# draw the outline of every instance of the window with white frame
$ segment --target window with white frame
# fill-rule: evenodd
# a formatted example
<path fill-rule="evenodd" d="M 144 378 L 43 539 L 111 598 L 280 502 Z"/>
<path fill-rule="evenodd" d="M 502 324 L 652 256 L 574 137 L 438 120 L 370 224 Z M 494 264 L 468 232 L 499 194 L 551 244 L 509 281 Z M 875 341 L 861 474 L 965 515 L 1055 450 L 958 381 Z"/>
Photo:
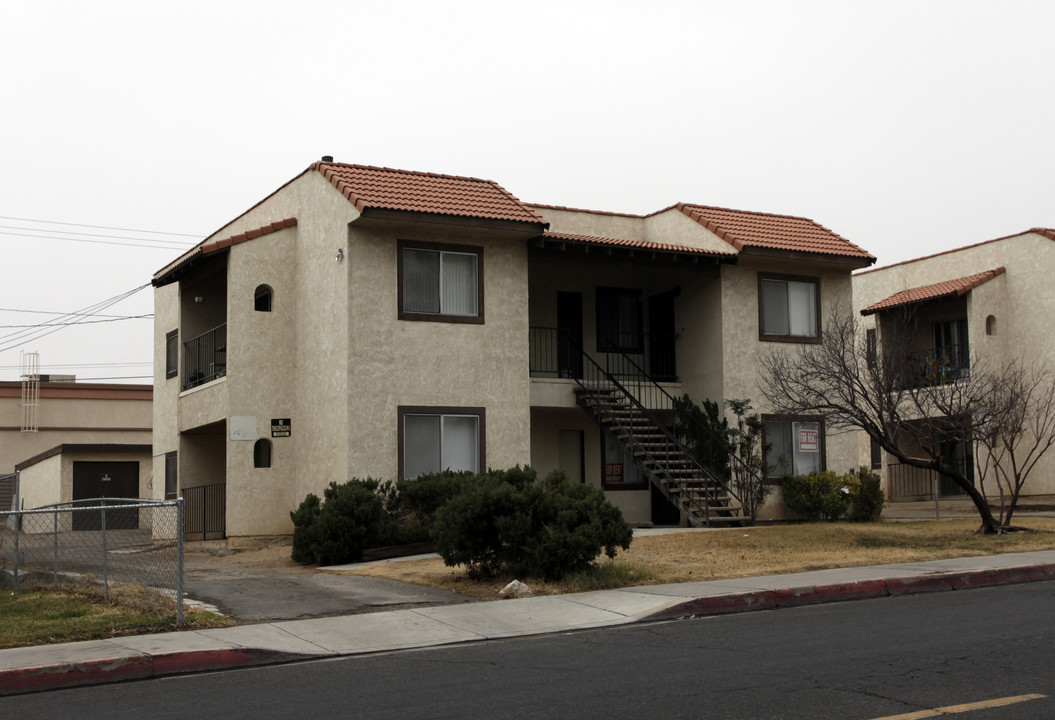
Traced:
<path fill-rule="evenodd" d="M 483 298 L 481 278 L 482 248 L 401 241 L 399 245 L 399 319 L 457 322 L 483 322 Z"/>
<path fill-rule="evenodd" d="M 400 476 L 404 479 L 413 479 L 423 474 L 438 472 L 446 470 L 480 472 L 484 465 L 484 408 L 412 408 L 400 407 L 399 412 L 399 432 Z"/>
<path fill-rule="evenodd" d="M 759 293 L 760 339 L 773 341 L 812 342 L 819 341 L 820 318 L 819 313 L 819 280 L 815 278 L 759 274 Z"/>
<path fill-rule="evenodd" d="M 825 469 L 823 424 L 816 418 L 764 418 L 764 440 L 766 448 L 765 462 L 768 478 L 780 478 L 785 474 L 802 475 Z"/>

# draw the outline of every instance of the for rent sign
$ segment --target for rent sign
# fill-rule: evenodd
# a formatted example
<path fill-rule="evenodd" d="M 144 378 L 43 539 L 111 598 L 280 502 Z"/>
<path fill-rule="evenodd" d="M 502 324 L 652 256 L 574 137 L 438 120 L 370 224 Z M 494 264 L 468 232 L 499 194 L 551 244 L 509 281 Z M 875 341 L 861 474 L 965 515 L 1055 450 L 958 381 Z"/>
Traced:
<path fill-rule="evenodd" d="M 801 452 L 819 452 L 819 431 L 815 429 L 806 429 L 800 428 L 798 431 L 798 450 Z"/>

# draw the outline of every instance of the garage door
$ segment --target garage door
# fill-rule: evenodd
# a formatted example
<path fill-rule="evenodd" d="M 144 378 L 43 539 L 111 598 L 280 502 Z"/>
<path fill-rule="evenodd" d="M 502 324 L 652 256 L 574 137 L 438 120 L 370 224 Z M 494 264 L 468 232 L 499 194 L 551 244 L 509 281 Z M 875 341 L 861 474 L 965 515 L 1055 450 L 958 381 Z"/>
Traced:
<path fill-rule="evenodd" d="M 88 505 L 98 505 L 91 500 L 98 498 L 139 498 L 139 463 L 135 461 L 74 461 L 73 466 L 73 500 Z M 138 529 L 138 510 L 133 508 L 116 508 L 106 511 L 107 530 Z M 74 511 L 73 530 L 100 530 L 102 526 L 102 513 L 98 510 Z"/>

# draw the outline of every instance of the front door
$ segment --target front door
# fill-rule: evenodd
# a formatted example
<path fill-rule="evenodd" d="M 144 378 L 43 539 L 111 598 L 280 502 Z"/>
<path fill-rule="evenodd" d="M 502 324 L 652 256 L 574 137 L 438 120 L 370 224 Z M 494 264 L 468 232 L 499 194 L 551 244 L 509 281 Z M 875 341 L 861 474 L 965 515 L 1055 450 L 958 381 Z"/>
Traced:
<path fill-rule="evenodd" d="M 583 330 L 582 297 L 581 293 L 571 292 L 557 292 L 558 361 L 558 373 L 560 377 L 569 378 L 582 378 L 582 342 Z"/>
<path fill-rule="evenodd" d="M 649 297 L 649 364 L 648 371 L 656 381 L 677 381 L 675 342 L 675 292 L 667 292 Z"/>

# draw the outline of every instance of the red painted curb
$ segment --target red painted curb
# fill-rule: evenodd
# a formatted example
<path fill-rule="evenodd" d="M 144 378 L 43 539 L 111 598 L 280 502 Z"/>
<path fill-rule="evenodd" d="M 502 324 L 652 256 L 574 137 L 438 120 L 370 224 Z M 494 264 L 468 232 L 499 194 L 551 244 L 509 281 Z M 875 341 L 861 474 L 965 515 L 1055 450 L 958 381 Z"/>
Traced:
<path fill-rule="evenodd" d="M 774 591 L 775 603 L 778 608 L 867 598 L 888 595 L 886 584 L 884 580 L 872 580 L 817 586 L 778 590 Z"/>
<path fill-rule="evenodd" d="M 696 598 L 679 603 L 638 619 L 647 620 L 673 619 L 696 615 L 716 615 L 770 609 L 775 607 L 772 591 L 753 591 L 749 592 Z"/>
<path fill-rule="evenodd" d="M 154 678 L 178 674 L 236 668 L 293 661 L 315 656 L 252 648 L 176 652 L 154 656 L 144 655 L 76 663 L 65 663 L 34 668 L 0 671 L 0 696 L 11 695 L 88 685 L 104 684 L 132 680 Z"/>
<path fill-rule="evenodd" d="M 950 575 L 954 589 L 967 589 L 1009 584 L 1014 584 L 1055 579 L 1055 566 L 1049 565 L 1028 566 L 974 571 L 967 571 Z"/>
<path fill-rule="evenodd" d="M 911 578 L 890 579 L 886 581 L 887 592 L 892 596 L 929 592 L 950 591 L 955 589 L 952 579 L 946 575 L 928 575 Z"/>

